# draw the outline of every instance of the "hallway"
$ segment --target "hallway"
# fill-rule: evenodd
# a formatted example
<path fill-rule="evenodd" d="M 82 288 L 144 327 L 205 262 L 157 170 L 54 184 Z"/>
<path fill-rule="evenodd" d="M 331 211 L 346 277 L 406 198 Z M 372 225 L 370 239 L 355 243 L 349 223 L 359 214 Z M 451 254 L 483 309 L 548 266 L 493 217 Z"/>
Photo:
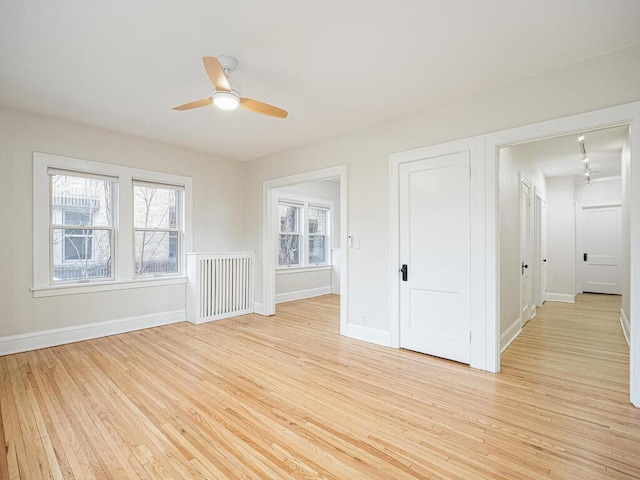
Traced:
<path fill-rule="evenodd" d="M 549 423 L 545 429 L 548 440 L 558 452 L 557 456 L 563 458 L 574 457 L 572 467 L 583 464 L 585 478 L 592 478 L 594 472 L 591 468 L 599 469 L 610 478 L 627 475 L 636 478 L 638 471 L 631 468 L 640 451 L 640 428 L 637 412 L 629 403 L 629 352 L 619 320 L 621 297 L 611 295 L 581 294 L 576 296 L 576 304 L 548 302 L 538 310 L 536 317 L 528 322 L 520 335 L 501 357 L 502 372 L 500 378 L 529 391 L 519 399 L 519 411 L 531 415 L 533 431 L 539 430 L 541 423 Z M 553 463 L 557 462 L 541 452 L 539 456 Z M 616 467 L 605 458 L 617 457 Z"/>

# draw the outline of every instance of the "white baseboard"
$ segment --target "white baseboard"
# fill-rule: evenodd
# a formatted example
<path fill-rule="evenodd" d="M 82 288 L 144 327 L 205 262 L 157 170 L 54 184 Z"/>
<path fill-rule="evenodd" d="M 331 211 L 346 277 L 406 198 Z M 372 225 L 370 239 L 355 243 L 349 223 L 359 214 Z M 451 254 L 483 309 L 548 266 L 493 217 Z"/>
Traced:
<path fill-rule="evenodd" d="M 264 305 L 264 303 L 260 302 L 254 302 L 254 313 L 261 315 L 266 316 Z"/>
<path fill-rule="evenodd" d="M 565 294 L 546 292 L 545 295 L 545 300 L 548 301 L 567 303 L 575 303 L 575 295 Z"/>
<path fill-rule="evenodd" d="M 107 336 L 169 324 L 186 321 L 186 310 L 177 310 L 114 320 L 61 328 L 17 335 L 0 337 L 0 355 L 4 355 L 51 347 L 95 338 Z"/>
<path fill-rule="evenodd" d="M 327 286 L 310 289 L 302 290 L 287 293 L 277 294 L 276 297 L 276 304 L 308 298 L 324 295 L 331 294 L 332 290 L 331 285 Z"/>
<path fill-rule="evenodd" d="M 624 309 L 621 308 L 620 312 L 621 312 L 620 320 L 624 336 L 628 346 L 630 347 L 630 322 L 624 310 Z"/>
<path fill-rule="evenodd" d="M 519 335 L 522 331 L 521 319 L 519 316 L 505 332 L 501 334 L 500 342 L 501 348 L 500 353 L 502 354 L 509 346 Z"/>
<path fill-rule="evenodd" d="M 389 331 L 382 330 L 366 326 L 367 325 L 347 324 L 346 336 L 355 339 L 375 344 L 390 347 L 391 345 L 391 335 Z"/>

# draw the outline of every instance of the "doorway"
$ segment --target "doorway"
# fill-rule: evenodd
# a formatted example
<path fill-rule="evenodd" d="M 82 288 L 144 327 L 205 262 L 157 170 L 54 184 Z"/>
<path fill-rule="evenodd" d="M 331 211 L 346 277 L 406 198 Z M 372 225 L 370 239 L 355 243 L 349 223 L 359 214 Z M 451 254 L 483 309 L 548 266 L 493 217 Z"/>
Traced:
<path fill-rule="evenodd" d="M 565 134 L 501 147 L 499 153 L 500 269 L 500 349 L 503 353 L 536 313 L 528 308 L 548 302 L 575 303 L 577 294 L 587 291 L 623 295 L 628 303 L 632 292 L 619 287 L 629 283 L 629 273 L 619 268 L 623 258 L 629 258 L 631 251 L 622 249 L 623 215 L 620 206 L 625 198 L 622 178 L 629 174 L 624 172 L 624 151 L 629 142 L 629 125 L 622 125 Z M 515 308 L 513 280 L 520 274 L 519 311 Z M 514 268 L 516 245 L 520 246 L 519 271 Z M 627 218 L 626 233 L 628 246 L 630 218 Z M 513 205 L 517 199 L 519 206 L 518 218 Z M 515 184 L 520 186 L 519 197 L 515 196 Z M 531 276 L 531 282 L 526 281 L 527 269 Z M 533 199 L 533 210 L 528 204 L 529 199 Z M 620 315 L 624 316 L 624 301 Z M 527 246 L 530 238 L 533 248 Z M 583 151 L 586 143 L 588 155 Z M 513 224 L 521 226 L 517 231 Z M 528 290 L 531 284 L 532 296 Z"/>
<path fill-rule="evenodd" d="M 265 315 L 274 315 L 276 311 L 276 265 L 278 264 L 276 243 L 279 239 L 274 234 L 277 215 L 277 204 L 273 202 L 279 188 L 289 187 L 310 182 L 329 181 L 339 182 L 339 195 L 340 203 L 338 240 L 335 244 L 340 251 L 339 257 L 336 261 L 339 274 L 340 316 L 340 335 L 346 335 L 347 329 L 347 304 L 348 300 L 347 277 L 348 270 L 347 231 L 347 169 L 345 165 L 263 181 L 263 243 L 262 262 L 263 302 L 256 305 L 256 312 Z"/>

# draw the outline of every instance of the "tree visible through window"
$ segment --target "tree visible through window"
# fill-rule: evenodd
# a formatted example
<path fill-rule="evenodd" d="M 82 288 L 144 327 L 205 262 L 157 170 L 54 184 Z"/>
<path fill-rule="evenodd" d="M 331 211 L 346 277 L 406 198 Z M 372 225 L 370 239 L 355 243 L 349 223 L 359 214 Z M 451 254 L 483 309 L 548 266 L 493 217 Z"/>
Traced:
<path fill-rule="evenodd" d="M 328 227 L 327 225 L 329 213 L 328 209 L 320 207 L 310 207 L 308 208 L 309 250 L 309 264 L 322 264 L 327 263 L 327 249 Z"/>
<path fill-rule="evenodd" d="M 134 201 L 135 271 L 135 275 L 154 275 L 178 273 L 179 269 L 178 259 L 180 250 L 179 245 L 180 230 L 178 208 L 181 191 L 177 188 L 169 186 L 165 187 L 139 182 L 135 182 L 133 187 L 134 191 Z"/>
<path fill-rule="evenodd" d="M 290 198 L 281 198 L 278 202 L 279 223 L 278 242 L 278 267 L 325 265 L 329 263 L 329 227 L 331 204 L 326 205 L 311 203 L 312 199 L 300 196 L 294 196 Z"/>
<path fill-rule="evenodd" d="M 50 225 L 52 252 L 52 281 L 87 281 L 93 279 L 112 279 L 112 246 L 114 235 L 112 212 L 113 208 L 113 188 L 114 182 L 109 179 L 84 177 L 79 174 L 65 174 L 53 171 L 50 175 L 52 200 Z"/>
<path fill-rule="evenodd" d="M 279 204 L 280 227 L 279 242 L 279 265 L 285 266 L 300 265 L 300 212 L 301 208 L 297 206 L 284 204 Z"/>

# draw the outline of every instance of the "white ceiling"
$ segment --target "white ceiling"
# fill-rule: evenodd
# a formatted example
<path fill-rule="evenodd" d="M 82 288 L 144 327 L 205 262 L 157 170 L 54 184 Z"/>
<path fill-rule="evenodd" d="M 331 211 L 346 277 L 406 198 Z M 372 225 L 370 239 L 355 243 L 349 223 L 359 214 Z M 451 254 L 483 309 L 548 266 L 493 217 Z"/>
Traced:
<path fill-rule="evenodd" d="M 534 158 L 536 163 L 546 177 L 573 176 L 580 182 L 585 181 L 581 149 L 577 134 L 573 134 L 531 142 L 514 147 L 514 155 L 518 155 L 519 150 L 529 158 Z M 623 146 L 628 137 L 628 126 L 611 128 L 588 132 L 584 132 L 585 149 L 589 160 L 589 167 L 592 172 L 591 178 L 594 180 L 619 176 L 621 172 L 621 154 Z"/>
<path fill-rule="evenodd" d="M 311 1 L 293 0 L 188 0 L 180 2 L 168 0 L 1 0 L 0 5 L 0 105 L 50 115 L 242 160 L 247 160 L 427 108 L 474 92 L 554 69 L 640 42 L 640 3 L 636 0 L 482 0 Z M 226 113 L 211 106 L 184 112 L 172 111 L 171 107 L 210 96 L 212 88 L 201 63 L 201 56 L 233 55 L 241 62 L 232 77 L 242 85 L 242 94 L 289 110 L 289 118 L 282 120 L 238 110 Z"/>

